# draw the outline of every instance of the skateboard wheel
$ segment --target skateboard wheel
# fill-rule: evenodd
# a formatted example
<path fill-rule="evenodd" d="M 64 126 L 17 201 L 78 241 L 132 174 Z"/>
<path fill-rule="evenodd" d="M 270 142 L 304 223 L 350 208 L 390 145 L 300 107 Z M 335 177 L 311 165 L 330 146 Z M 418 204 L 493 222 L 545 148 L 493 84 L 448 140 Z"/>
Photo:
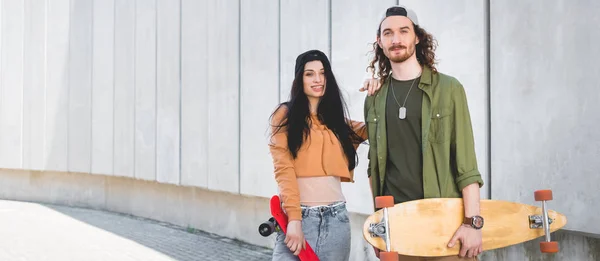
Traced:
<path fill-rule="evenodd" d="M 267 237 L 276 231 L 274 218 L 271 218 L 267 221 L 262 223 L 259 227 L 259 232 L 263 237 Z"/>
<path fill-rule="evenodd" d="M 380 209 L 381 208 L 386 208 L 393 207 L 394 205 L 394 200 L 393 196 L 379 196 L 375 198 L 375 202 L 376 208 Z"/>
<path fill-rule="evenodd" d="M 554 241 L 550 241 L 552 242 L 540 242 L 540 249 L 542 253 L 557 253 L 559 250 L 558 242 Z"/>
<path fill-rule="evenodd" d="M 539 190 L 534 192 L 534 196 L 536 201 L 549 201 L 553 199 L 552 190 Z"/>
<path fill-rule="evenodd" d="M 382 252 L 384 251 L 380 252 L 380 258 L 378 258 L 382 261 L 398 261 L 398 259 L 399 257 L 397 252 Z"/>

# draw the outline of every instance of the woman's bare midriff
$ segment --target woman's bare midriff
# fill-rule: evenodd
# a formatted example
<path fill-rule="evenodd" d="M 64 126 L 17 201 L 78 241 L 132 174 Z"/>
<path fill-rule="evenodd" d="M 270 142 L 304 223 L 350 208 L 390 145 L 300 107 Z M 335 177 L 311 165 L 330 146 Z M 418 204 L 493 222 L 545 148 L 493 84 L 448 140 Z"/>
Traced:
<path fill-rule="evenodd" d="M 300 197 L 300 204 L 307 206 L 319 206 L 328 205 L 339 201 L 345 202 L 345 198 L 342 191 L 340 178 L 335 176 L 324 176 L 320 177 L 305 177 L 297 178 Z"/>

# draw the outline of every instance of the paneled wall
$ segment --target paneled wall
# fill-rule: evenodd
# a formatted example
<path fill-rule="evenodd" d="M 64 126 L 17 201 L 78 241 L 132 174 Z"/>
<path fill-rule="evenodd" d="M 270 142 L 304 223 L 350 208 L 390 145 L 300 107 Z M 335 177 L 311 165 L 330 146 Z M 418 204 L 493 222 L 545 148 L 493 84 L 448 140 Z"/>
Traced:
<path fill-rule="evenodd" d="M 241 44 L 240 1 L 102 0 L 33 0 L 29 1 L 0 1 L 1 42 L 0 123 L 0 168 L 66 171 L 112 175 L 240 193 L 240 159 L 245 158 L 248 163 L 269 161 L 264 136 L 268 114 L 278 102 L 279 44 L 279 4 L 266 1 L 271 7 L 272 20 L 244 27 L 245 46 Z M 262 53 L 273 53 L 263 66 L 274 68 L 265 75 L 275 78 L 270 84 L 271 91 L 262 90 L 264 79 L 256 74 L 266 72 L 253 62 L 265 58 L 251 46 L 264 47 L 264 40 L 258 36 L 266 25 L 273 25 L 271 46 L 267 46 Z M 247 3 L 243 13 L 257 23 L 263 18 L 262 7 Z M 269 180 L 268 191 L 250 185 L 244 193 L 269 195 L 275 193 L 274 182 Z M 239 114 L 248 112 L 241 108 L 242 89 L 246 91 L 244 109 L 263 108 L 242 122 Z M 246 58 L 244 88 L 240 77 L 242 50 Z M 240 157 L 242 130 L 247 144 L 244 157 Z M 255 96 L 259 93 L 270 95 L 270 101 Z M 268 180 L 268 169 L 251 173 L 260 173 Z M 257 179 L 247 176 L 248 183 Z M 262 151 L 263 155 L 256 155 L 256 149 Z"/>
<path fill-rule="evenodd" d="M 256 1 L 241 1 L 240 16 L 241 23 L 240 34 L 240 85 L 240 118 L 239 122 L 240 140 L 240 156 L 239 160 L 240 168 L 240 190 L 242 194 L 257 195 L 267 197 L 277 192 L 273 174 L 273 168 L 267 144 L 267 138 L 269 127 L 269 118 L 280 98 L 280 71 L 284 71 L 280 59 L 280 34 L 283 29 L 280 24 L 280 9 L 283 4 L 277 1 L 265 0 Z"/>
<path fill-rule="evenodd" d="M 542 188 L 552 188 L 554 193 L 554 200 L 548 203 L 550 207 L 567 214 L 569 220 L 568 229 L 600 236 L 600 218 L 595 214 L 600 206 L 599 186 L 600 182 L 600 139 L 597 135 L 600 124 L 600 80 L 596 62 L 600 57 L 600 51 L 598 47 L 600 18 L 596 15 L 600 9 L 600 2 L 589 0 L 575 2 L 560 0 L 548 5 L 546 1 L 535 0 L 509 4 L 505 2 L 495 1 L 491 6 L 492 14 L 504 14 L 513 9 L 512 19 L 504 19 L 499 15 L 491 16 L 491 50 L 490 55 L 492 75 L 491 79 L 492 93 L 491 111 L 492 121 L 492 197 L 531 204 L 540 204 L 534 201 L 533 191 Z"/>
<path fill-rule="evenodd" d="M 17 2 L 3 0 L 2 5 L 2 100 L 0 112 L 0 167 L 80 172 L 112 175 L 206 188 L 213 190 L 267 197 L 277 192 L 272 163 L 267 146 L 270 116 L 277 104 L 288 99 L 296 55 L 310 49 L 320 49 L 329 55 L 353 119 L 362 120 L 365 94 L 358 91 L 365 77 L 372 43 L 383 10 L 397 1 L 272 1 L 122 0 L 49 0 Z M 488 179 L 487 93 L 485 67 L 485 39 L 483 23 L 467 25 L 466 20 L 484 20 L 484 4 L 467 5 L 466 1 L 440 8 L 433 8 L 433 2 L 409 2 L 420 15 L 423 26 L 438 37 L 440 69 L 456 76 L 464 83 L 472 105 L 478 157 L 482 173 Z M 367 213 L 372 209 L 366 174 L 368 146 L 360 146 L 360 161 L 355 173 L 356 183 L 343 186 L 352 211 Z M 454 10 L 449 22 L 440 23 L 437 19 L 450 9 Z M 455 29 L 451 35 L 444 30 L 449 23 Z M 471 40 L 471 45 L 463 45 L 463 39 Z M 487 196 L 487 186 L 482 192 Z"/>
<path fill-rule="evenodd" d="M 33 107 L 29 107 L 27 111 L 32 111 L 29 115 L 24 115 L 23 111 L 24 104 L 23 95 L 26 89 L 29 94 L 32 85 L 29 81 L 26 88 L 23 81 L 24 69 L 24 46 L 25 22 L 25 3 L 20 1 L 2 1 L 0 9 L 0 26 L 2 29 L 2 34 L 0 38 L 1 57 L 0 66 L 0 161 L 0 166 L 7 168 L 21 168 L 23 165 L 23 144 L 33 145 L 29 142 L 23 142 L 24 138 L 22 129 L 24 121 L 32 122 Z M 36 34 L 32 32 L 28 37 Z M 43 112 L 43 109 L 36 112 Z M 28 7 L 28 12 L 32 9 Z M 32 151 L 29 147 L 27 151 Z"/>
<path fill-rule="evenodd" d="M 182 0 L 28 0 L 22 1 L 0 0 L 0 168 L 78 172 L 121 176 L 268 198 L 277 192 L 268 146 L 269 117 L 278 103 L 288 99 L 296 55 L 310 49 L 320 49 L 329 55 L 353 119 L 362 120 L 365 94 L 358 91 L 366 73 L 371 47 L 382 12 L 397 1 L 323 0 L 298 1 Z M 544 5 L 541 1 L 522 4 L 522 8 L 486 1 L 456 1 L 450 2 L 402 0 L 416 11 L 422 26 L 437 38 L 438 69 L 457 78 L 465 86 L 473 124 L 479 167 L 486 183 L 481 196 L 531 203 L 533 189 L 554 188 L 557 196 L 554 208 L 570 216 L 569 229 L 599 234 L 585 225 L 598 219 L 582 215 L 584 208 L 600 204 L 590 185 L 598 183 L 596 172 L 600 165 L 593 160 L 600 155 L 591 131 L 599 121 L 593 112 L 599 98 L 591 64 L 599 55 L 592 46 L 598 35 L 591 26 L 594 12 L 600 9 L 593 1 L 577 4 Z M 372 208 L 366 173 L 368 146 L 361 146 L 359 165 L 355 172 L 356 182 L 343 186 L 351 211 L 369 213 Z M 576 191 L 577 196 L 565 196 L 568 191 Z M 575 13 L 586 18 L 575 19 Z"/>
<path fill-rule="evenodd" d="M 0 105 L 0 167 L 106 174 L 264 197 L 277 193 L 272 163 L 267 146 L 270 116 L 277 104 L 289 99 L 296 55 L 310 49 L 320 49 L 330 56 L 335 74 L 341 86 L 352 118 L 362 120 L 365 94 L 358 91 L 365 77 L 372 44 L 382 11 L 397 1 L 280 1 L 108 0 L 49 0 L 17 2 L 3 0 L 2 5 L 2 101 Z M 472 106 L 481 171 L 487 180 L 487 93 L 484 57 L 485 51 L 483 24 L 464 25 L 467 19 L 483 19 L 483 3 L 471 6 L 462 2 L 437 9 L 428 4 L 414 1 L 414 9 L 420 13 L 424 27 L 438 36 L 440 43 L 440 67 L 464 81 Z M 352 211 L 367 213 L 372 209 L 366 173 L 368 146 L 360 146 L 359 165 L 355 171 L 356 183 L 343 185 Z M 451 22 L 455 35 L 444 33 L 446 24 L 435 20 L 451 8 L 456 11 Z M 462 60 L 459 66 L 445 60 Z M 469 39 L 473 45 L 463 45 L 463 39 Z"/>

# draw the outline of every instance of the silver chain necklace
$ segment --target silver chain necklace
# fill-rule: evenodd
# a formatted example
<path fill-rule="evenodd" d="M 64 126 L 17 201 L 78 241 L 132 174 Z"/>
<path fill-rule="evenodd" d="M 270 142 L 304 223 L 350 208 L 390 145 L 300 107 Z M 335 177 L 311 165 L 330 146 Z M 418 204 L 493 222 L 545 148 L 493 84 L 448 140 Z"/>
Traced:
<path fill-rule="evenodd" d="M 405 119 L 406 117 L 406 112 L 407 110 L 405 106 L 411 90 L 416 80 L 417 79 L 421 76 L 420 75 L 416 77 L 411 84 L 411 85 L 404 101 L 404 102 L 399 109 L 399 113 L 398 117 L 401 119 Z M 399 102 L 398 102 L 394 91 L 393 82 L 394 78 L 390 79 L 390 84 L 391 86 L 394 99 L 399 106 L 400 106 Z"/>

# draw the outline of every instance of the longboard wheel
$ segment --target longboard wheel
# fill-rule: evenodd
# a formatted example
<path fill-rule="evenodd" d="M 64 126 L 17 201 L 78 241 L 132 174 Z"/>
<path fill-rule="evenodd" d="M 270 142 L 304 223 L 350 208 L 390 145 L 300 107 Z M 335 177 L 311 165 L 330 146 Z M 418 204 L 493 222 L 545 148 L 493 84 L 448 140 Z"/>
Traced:
<path fill-rule="evenodd" d="M 375 198 L 375 204 L 376 208 L 380 209 L 383 208 L 389 208 L 394 206 L 394 200 L 393 196 L 379 196 Z"/>
<path fill-rule="evenodd" d="M 380 260 L 383 261 L 398 261 L 398 259 L 399 257 L 397 252 L 382 252 L 384 251 L 380 252 Z"/>
<path fill-rule="evenodd" d="M 534 196 L 536 201 L 549 201 L 553 199 L 553 197 L 552 190 L 538 190 L 534 192 Z"/>
<path fill-rule="evenodd" d="M 550 241 L 552 242 L 540 242 L 540 249 L 542 253 L 557 253 L 559 250 L 558 242 L 554 241 Z"/>

